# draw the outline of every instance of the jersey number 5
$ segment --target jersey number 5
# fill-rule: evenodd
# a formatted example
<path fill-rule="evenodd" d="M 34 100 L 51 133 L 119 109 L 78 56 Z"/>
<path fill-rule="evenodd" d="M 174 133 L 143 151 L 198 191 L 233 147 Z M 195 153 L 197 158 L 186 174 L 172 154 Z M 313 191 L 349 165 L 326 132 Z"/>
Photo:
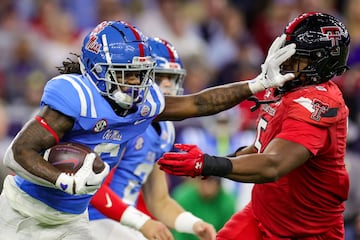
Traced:
<path fill-rule="evenodd" d="M 262 145 L 261 140 L 260 142 L 260 137 L 261 133 L 265 132 L 265 131 L 267 127 L 268 123 L 265 119 L 261 118 L 260 118 L 257 126 L 257 130 L 256 139 L 254 145 L 257 149 L 258 153 L 261 151 Z"/>

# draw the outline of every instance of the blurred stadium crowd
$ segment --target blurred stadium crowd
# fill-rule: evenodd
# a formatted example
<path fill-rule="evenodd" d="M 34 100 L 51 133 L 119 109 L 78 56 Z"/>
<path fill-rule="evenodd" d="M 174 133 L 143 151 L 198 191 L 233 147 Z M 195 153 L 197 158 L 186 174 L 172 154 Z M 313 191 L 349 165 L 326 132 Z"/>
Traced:
<path fill-rule="evenodd" d="M 350 71 L 335 80 L 341 88 L 350 111 L 347 160 L 351 178 L 351 190 L 345 213 L 346 223 L 349 227 L 347 238 L 351 240 L 350 233 L 355 230 L 360 237 L 360 101 L 359 89 L 360 85 L 360 0 L 133 0 L 2 0 L 0 6 L 0 159 L 12 138 L 38 106 L 44 84 L 57 73 L 57 67 L 67 58 L 72 57 L 71 53 L 79 53 L 83 35 L 91 28 L 103 20 L 125 20 L 136 26 L 147 35 L 161 37 L 172 43 L 181 55 L 187 74 L 184 85 L 185 93 L 192 93 L 209 86 L 249 79 L 257 75 L 268 48 L 274 38 L 281 34 L 286 23 L 301 12 L 314 11 L 322 11 L 339 17 L 345 24 L 350 32 L 351 42 L 349 61 Z M 230 111 L 211 117 L 187 120 L 175 124 L 178 131 L 178 141 L 199 143 L 203 142 L 205 152 L 225 155 L 241 145 L 249 144 L 253 139 L 253 130 L 257 114 L 248 110 L 252 103 L 246 101 Z M 250 186 L 241 192 L 235 184 L 224 181 L 223 186 L 237 195 L 238 208 L 244 205 L 248 197 Z M 205 148 L 212 135 L 218 143 L 214 149 Z M 184 179 L 171 179 L 173 187 Z M 0 164 L 0 175 L 4 168 Z"/>

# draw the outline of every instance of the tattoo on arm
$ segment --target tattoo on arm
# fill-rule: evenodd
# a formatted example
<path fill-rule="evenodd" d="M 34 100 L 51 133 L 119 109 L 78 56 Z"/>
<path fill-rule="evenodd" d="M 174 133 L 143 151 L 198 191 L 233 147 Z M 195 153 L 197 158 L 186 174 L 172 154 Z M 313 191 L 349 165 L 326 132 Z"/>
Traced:
<path fill-rule="evenodd" d="M 248 84 L 244 83 L 238 84 L 240 83 L 233 83 L 226 87 L 216 87 L 205 90 L 201 92 L 195 96 L 195 105 L 197 106 L 198 116 L 208 115 L 216 113 L 225 110 L 234 106 L 238 104 L 252 95 L 248 87 Z"/>

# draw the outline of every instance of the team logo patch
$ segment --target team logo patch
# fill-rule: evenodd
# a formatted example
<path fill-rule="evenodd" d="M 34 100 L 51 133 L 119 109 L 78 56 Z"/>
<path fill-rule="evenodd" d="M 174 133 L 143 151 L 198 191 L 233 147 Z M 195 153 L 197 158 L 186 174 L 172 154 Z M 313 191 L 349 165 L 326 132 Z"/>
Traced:
<path fill-rule="evenodd" d="M 314 110 L 311 115 L 311 119 L 316 120 L 314 121 L 319 121 L 321 120 L 321 116 L 325 114 L 329 109 L 329 104 L 324 103 L 317 99 L 314 99 L 312 102 L 312 107 Z"/>
<path fill-rule="evenodd" d="M 107 126 L 107 121 L 104 119 L 102 119 L 98 121 L 95 125 L 93 129 L 95 133 L 96 132 L 97 133 L 103 131 Z"/>
<path fill-rule="evenodd" d="M 146 105 L 144 105 L 141 110 L 141 114 L 140 112 L 141 116 L 143 116 L 143 117 L 147 115 L 148 115 L 150 111 L 150 107 Z"/>

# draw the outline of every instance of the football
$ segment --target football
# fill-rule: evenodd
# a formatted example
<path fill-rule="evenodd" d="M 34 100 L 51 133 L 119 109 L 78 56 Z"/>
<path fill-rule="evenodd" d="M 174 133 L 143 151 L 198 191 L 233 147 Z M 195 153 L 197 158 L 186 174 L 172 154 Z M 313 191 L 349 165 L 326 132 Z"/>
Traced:
<path fill-rule="evenodd" d="M 72 174 L 76 173 L 82 166 L 87 154 L 92 152 L 96 154 L 96 158 L 93 164 L 93 169 L 95 173 L 100 173 L 105 167 L 104 163 L 99 156 L 99 155 L 86 146 L 78 143 L 60 143 L 46 150 L 44 154 L 44 159 L 51 163 L 55 167 L 61 171 Z"/>

